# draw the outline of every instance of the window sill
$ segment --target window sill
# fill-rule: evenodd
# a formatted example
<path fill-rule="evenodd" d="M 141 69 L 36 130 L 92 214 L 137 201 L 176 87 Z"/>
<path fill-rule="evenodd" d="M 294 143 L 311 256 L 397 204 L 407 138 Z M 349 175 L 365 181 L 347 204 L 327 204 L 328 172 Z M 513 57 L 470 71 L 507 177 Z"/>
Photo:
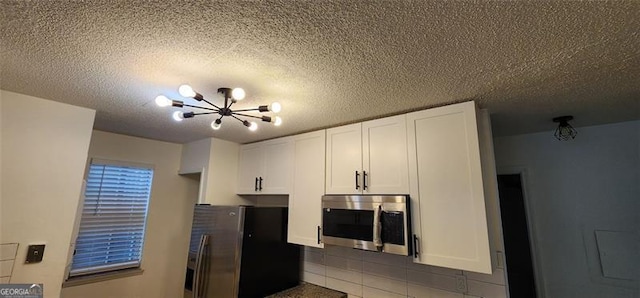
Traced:
<path fill-rule="evenodd" d="M 130 269 L 125 269 L 103 273 L 99 273 L 88 275 L 83 276 L 71 277 L 62 284 L 62 288 L 70 287 L 93 283 L 109 280 L 127 277 L 139 275 L 143 274 L 144 270 L 140 268 L 132 268 Z"/>

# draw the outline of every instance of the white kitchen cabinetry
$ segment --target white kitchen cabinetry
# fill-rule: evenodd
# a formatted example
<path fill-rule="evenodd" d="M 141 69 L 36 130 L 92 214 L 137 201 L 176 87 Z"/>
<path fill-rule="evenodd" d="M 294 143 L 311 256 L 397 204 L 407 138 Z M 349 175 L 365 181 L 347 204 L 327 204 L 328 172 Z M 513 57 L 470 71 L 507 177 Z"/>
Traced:
<path fill-rule="evenodd" d="M 255 144 L 243 145 L 240 148 L 238 174 L 238 194 L 253 194 L 258 193 L 258 180 L 262 173 L 264 157 L 264 151 L 260 143 L 253 143 Z"/>
<path fill-rule="evenodd" d="M 487 211 L 485 207 L 485 185 L 493 188 L 496 177 L 484 177 L 481 162 L 477 116 L 477 111 L 474 101 L 406 114 L 407 122 L 411 195 L 413 227 L 416 237 L 418 256 L 413 260 L 419 263 L 491 274 L 493 268 L 487 222 Z M 480 137 L 491 136 L 481 132 Z"/>
<path fill-rule="evenodd" d="M 409 188 L 407 145 L 406 115 L 400 115 L 329 129 L 327 131 L 326 148 L 327 152 L 326 189 L 326 194 L 408 194 Z"/>
<path fill-rule="evenodd" d="M 319 241 L 319 237 L 321 222 L 321 198 L 324 193 L 325 155 L 325 130 L 294 136 L 293 141 L 294 160 L 292 166 L 292 190 L 289 199 L 288 242 L 297 244 L 322 248 L 323 244 Z"/>
<path fill-rule="evenodd" d="M 362 192 L 361 178 L 362 174 L 362 143 L 361 139 L 362 131 L 362 127 L 361 123 L 349 125 L 335 128 L 327 129 L 326 134 L 326 156 L 327 160 L 326 167 L 326 194 L 358 194 Z"/>
<path fill-rule="evenodd" d="M 238 194 L 289 194 L 290 190 L 291 176 L 291 166 L 293 155 L 291 138 L 282 138 L 263 142 L 241 146 L 238 174 Z"/>

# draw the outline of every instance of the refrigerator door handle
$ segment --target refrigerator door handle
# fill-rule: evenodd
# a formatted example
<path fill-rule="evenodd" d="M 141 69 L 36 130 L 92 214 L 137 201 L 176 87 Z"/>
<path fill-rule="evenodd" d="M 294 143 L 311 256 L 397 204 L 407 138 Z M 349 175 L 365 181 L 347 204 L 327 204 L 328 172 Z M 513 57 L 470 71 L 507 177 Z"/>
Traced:
<path fill-rule="evenodd" d="M 204 257 L 205 251 L 208 245 L 210 235 L 202 234 L 201 237 L 198 248 L 194 273 L 193 284 L 192 289 L 193 287 L 193 298 L 197 298 L 204 297 L 204 293 L 201 293 L 201 288 L 203 274 L 204 262 Z"/>

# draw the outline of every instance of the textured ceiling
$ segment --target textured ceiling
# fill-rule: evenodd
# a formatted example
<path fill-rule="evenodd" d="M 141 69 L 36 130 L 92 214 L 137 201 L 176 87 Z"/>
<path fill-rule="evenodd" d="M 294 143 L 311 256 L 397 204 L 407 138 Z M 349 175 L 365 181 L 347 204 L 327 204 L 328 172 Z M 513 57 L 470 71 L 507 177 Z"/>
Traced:
<path fill-rule="evenodd" d="M 590 2 L 498 2 L 358 1 L 346 0 L 308 1 L 19 1 L 2 0 L 1 5 L 0 88 L 97 110 L 95 129 L 182 143 L 211 136 L 243 143 L 403 112 L 473 99 L 492 113 L 495 135 L 508 135 L 554 129 L 550 118 L 566 114 L 575 115 L 574 127 L 640 118 L 640 1 Z M 263 123 L 254 134 L 236 121 L 225 120 L 220 131 L 211 130 L 209 124 L 213 118 L 206 115 L 176 124 L 170 117 L 173 108 L 159 108 L 152 101 L 160 93 L 178 99 L 177 86 L 187 82 L 207 98 L 220 103 L 216 88 L 243 86 L 248 98 L 236 106 L 247 107 L 278 101 L 283 104 L 283 124 L 279 129 Z"/>

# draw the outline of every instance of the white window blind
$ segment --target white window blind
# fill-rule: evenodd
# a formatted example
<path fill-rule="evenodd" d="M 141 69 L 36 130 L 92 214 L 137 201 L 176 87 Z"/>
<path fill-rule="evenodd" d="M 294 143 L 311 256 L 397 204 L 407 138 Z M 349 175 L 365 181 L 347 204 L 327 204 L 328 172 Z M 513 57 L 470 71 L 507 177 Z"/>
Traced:
<path fill-rule="evenodd" d="M 87 179 L 84 202 L 75 251 L 69 276 L 76 276 L 129 268 L 140 267 L 147 212 L 150 195 L 153 173 L 153 169 L 128 166 L 96 163 L 92 160 Z"/>

